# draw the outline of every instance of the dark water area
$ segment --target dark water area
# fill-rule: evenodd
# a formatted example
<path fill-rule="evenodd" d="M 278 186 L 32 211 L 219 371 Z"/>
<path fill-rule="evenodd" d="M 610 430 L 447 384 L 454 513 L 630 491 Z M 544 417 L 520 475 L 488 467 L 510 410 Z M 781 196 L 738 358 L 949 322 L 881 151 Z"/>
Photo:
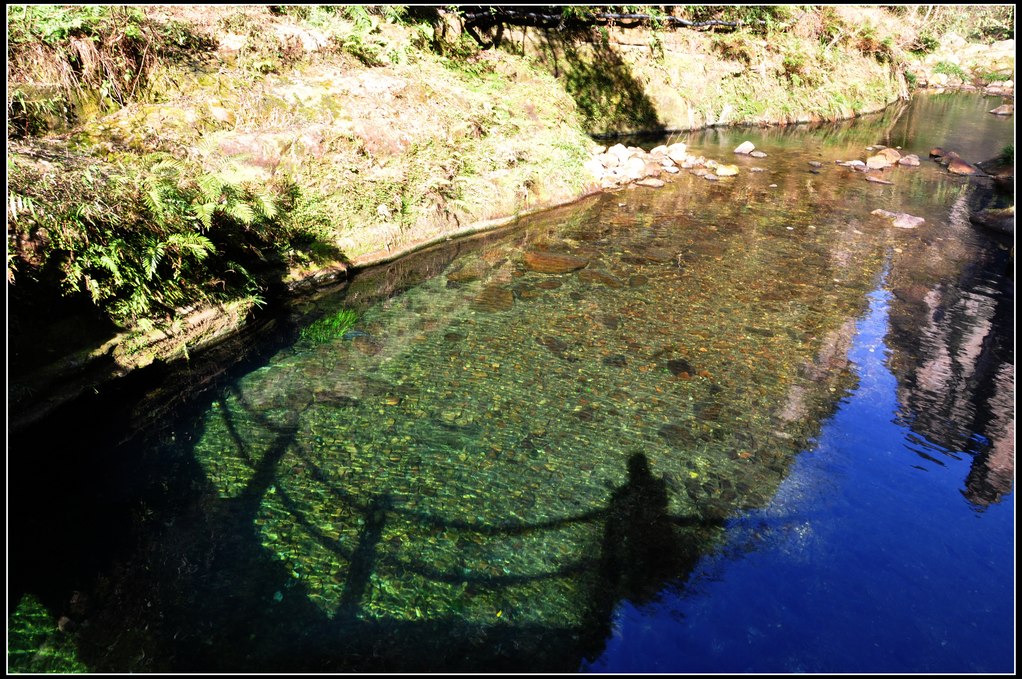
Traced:
<path fill-rule="evenodd" d="M 684 172 L 664 189 L 628 189 L 539 215 L 498 232 L 437 247 L 369 271 L 273 320 L 261 342 L 246 341 L 182 376 L 151 373 L 58 413 L 59 417 L 10 439 L 8 461 L 8 667 L 18 671 L 304 671 L 1011 672 L 1014 665 L 1014 263 L 1007 243 L 970 225 L 969 210 L 997 199 L 988 179 L 954 176 L 925 156 L 933 145 L 953 149 L 974 163 L 992 157 L 1013 140 L 1012 122 L 986 112 L 1001 102 L 980 96 L 926 95 L 870 119 L 816 127 L 710 130 L 683 136 L 692 153 L 740 165 L 741 174 L 714 183 Z M 921 157 L 921 166 L 891 168 L 877 185 L 833 161 L 865 158 L 876 143 Z M 925 218 L 916 229 L 896 229 L 876 208 Z M 746 138 L 769 155 L 737 158 L 730 151 Z"/>

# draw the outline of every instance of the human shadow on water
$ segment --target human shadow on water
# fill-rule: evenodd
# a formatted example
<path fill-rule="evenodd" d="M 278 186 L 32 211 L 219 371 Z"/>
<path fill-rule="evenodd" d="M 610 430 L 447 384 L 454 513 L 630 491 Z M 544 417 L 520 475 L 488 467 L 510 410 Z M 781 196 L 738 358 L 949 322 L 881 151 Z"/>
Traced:
<path fill-rule="evenodd" d="M 131 473 L 156 479 L 147 486 L 158 497 L 136 497 L 109 508 L 105 520 L 121 511 L 131 516 L 115 524 L 93 525 L 91 519 L 72 522 L 73 529 L 86 531 L 73 546 L 76 551 L 49 549 L 69 564 L 84 563 L 90 535 L 98 541 L 108 528 L 131 526 L 110 558 L 89 568 L 73 566 L 74 580 L 68 582 L 59 567 L 20 583 L 19 592 L 38 594 L 55 618 L 63 616 L 80 660 L 92 671 L 314 671 L 576 671 L 582 659 L 598 656 L 608 635 L 613 607 L 621 597 L 648 602 L 667 583 L 685 581 L 708 531 L 718 529 L 721 522 L 670 517 L 665 481 L 654 477 L 644 454 L 632 455 L 627 483 L 614 490 L 607 505 L 571 516 L 539 521 L 462 522 L 403 506 L 384 490 L 357 499 L 334 485 L 322 501 L 360 516 L 357 544 L 347 549 L 321 531 L 296 500 L 286 498 L 283 459 L 302 448 L 297 439 L 301 410 L 270 419 L 232 391 L 240 410 L 234 415 L 217 399 L 237 456 L 250 470 L 245 488 L 232 498 L 222 498 L 188 444 L 150 454 L 147 469 Z M 371 583 L 382 575 L 388 578 L 416 577 L 440 585 L 461 584 L 477 592 L 512 593 L 512 587 L 538 585 L 550 580 L 569 584 L 580 623 L 561 625 L 498 617 L 487 623 L 451 613 L 418 619 L 368 616 L 367 601 Z M 431 531 L 480 536 L 500 544 L 514 536 L 547 535 L 569 526 L 589 525 L 603 543 L 567 556 L 545 572 L 466 572 L 386 551 L 383 540 L 391 521 Z M 260 528 L 270 505 L 273 511 L 289 512 L 306 535 L 334 552 L 342 564 L 343 594 L 332 612 L 315 600 L 302 569 L 313 568 Z M 84 490 L 71 498 L 54 498 L 60 509 L 33 522 L 38 544 L 61 544 L 65 529 L 62 518 L 91 501 Z M 201 417 L 176 430 L 177 440 L 200 442 L 207 424 Z M 261 429 L 262 453 L 257 455 L 240 429 L 240 416 Z M 81 488 L 100 482 L 82 468 Z M 18 546 L 31 550 L 34 541 L 22 534 Z M 155 468 L 170 471 L 163 479 Z"/>
<path fill-rule="evenodd" d="M 591 627 L 605 630 L 600 642 L 584 654 L 587 660 L 593 660 L 602 650 L 615 604 L 624 599 L 638 605 L 652 602 L 668 585 L 681 585 L 694 567 L 701 554 L 701 546 L 706 544 L 706 531 L 724 527 L 723 519 L 683 518 L 668 514 L 669 495 L 665 478 L 653 476 L 646 454 L 635 453 L 628 459 L 628 482 L 614 490 L 607 508 L 598 569 L 597 585 L 594 589 Z"/>

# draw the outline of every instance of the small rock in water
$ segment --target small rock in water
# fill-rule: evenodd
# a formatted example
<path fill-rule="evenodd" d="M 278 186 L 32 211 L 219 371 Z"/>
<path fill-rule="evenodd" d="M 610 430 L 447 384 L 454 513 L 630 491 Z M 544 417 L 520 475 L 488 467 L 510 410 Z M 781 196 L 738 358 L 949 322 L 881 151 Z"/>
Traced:
<path fill-rule="evenodd" d="M 747 140 L 742 142 L 739 146 L 735 148 L 733 152 L 737 154 L 749 154 L 755 150 L 754 144 L 750 141 Z"/>
<path fill-rule="evenodd" d="M 870 182 L 875 183 L 887 185 L 893 185 L 893 181 L 886 180 L 876 176 L 867 174 L 865 177 L 866 180 Z"/>
<path fill-rule="evenodd" d="M 756 158 L 764 158 L 768 156 L 766 155 L 769 155 L 762 151 L 757 150 L 750 152 L 749 156 Z"/>
<path fill-rule="evenodd" d="M 925 222 L 925 218 L 918 217 L 902 213 L 892 222 L 892 225 L 898 228 L 915 228 Z"/>
<path fill-rule="evenodd" d="M 542 293 L 536 288 L 530 285 L 521 284 L 513 287 L 512 290 L 514 298 L 524 300 L 533 299 L 539 297 Z"/>
<path fill-rule="evenodd" d="M 666 440 L 669 444 L 676 445 L 685 445 L 691 441 L 691 436 L 687 428 L 677 424 L 669 423 L 660 427 L 658 434 Z"/>
<path fill-rule="evenodd" d="M 892 225 L 898 228 L 915 228 L 925 222 L 924 218 L 913 216 L 906 213 L 898 213 L 876 208 L 871 214 L 883 217 L 892 220 Z"/>
<path fill-rule="evenodd" d="M 877 154 L 887 159 L 889 164 L 895 164 L 901 157 L 901 153 L 895 149 L 887 147 L 883 147 Z"/>
<path fill-rule="evenodd" d="M 642 274 L 638 274 L 630 277 L 628 283 L 631 288 L 640 287 L 648 283 L 648 277 Z"/>
<path fill-rule="evenodd" d="M 374 340 L 368 335 L 360 336 L 353 339 L 352 344 L 358 351 L 364 355 L 370 356 L 378 354 L 382 350 L 382 346 Z"/>
<path fill-rule="evenodd" d="M 988 112 L 996 115 L 1013 115 L 1013 105 L 1009 104 L 1004 104 L 993 109 Z"/>
<path fill-rule="evenodd" d="M 818 161 L 808 161 L 808 164 L 813 167 L 818 168 L 823 166 L 822 162 Z"/>
<path fill-rule="evenodd" d="M 635 181 L 636 185 L 654 188 L 661 188 L 666 185 L 664 181 L 656 178 L 651 177 L 649 178 L 643 179 L 636 182 Z"/>
<path fill-rule="evenodd" d="M 941 164 L 946 167 L 950 164 L 953 160 L 960 159 L 960 155 L 954 151 L 948 151 L 941 156 L 936 160 Z"/>
<path fill-rule="evenodd" d="M 667 362 L 668 369 L 674 376 L 679 376 L 683 373 L 687 373 L 689 376 L 695 374 L 695 371 L 691 364 L 685 359 L 672 359 Z"/>
<path fill-rule="evenodd" d="M 524 254 L 523 261 L 527 269 L 541 273 L 565 273 L 583 268 L 590 263 L 588 259 L 566 254 L 562 254 L 539 251 L 529 251 Z"/>
<path fill-rule="evenodd" d="M 973 175 L 977 173 L 977 171 L 975 167 L 959 158 L 954 158 L 948 165 L 948 170 L 950 173 L 962 175 Z"/>
<path fill-rule="evenodd" d="M 684 143 L 678 142 L 680 143 L 674 143 L 667 147 L 666 152 L 667 156 L 676 162 L 683 162 L 688 158 L 687 149 L 687 145 Z"/>
<path fill-rule="evenodd" d="M 648 247 L 646 248 L 636 248 L 635 252 L 633 256 L 637 263 L 646 263 L 650 262 L 657 263 L 665 263 L 675 260 L 675 253 L 664 248 L 656 247 Z"/>
<path fill-rule="evenodd" d="M 920 166 L 920 160 L 918 156 L 914 154 L 910 154 L 900 158 L 898 161 L 898 165 L 909 166 Z"/>
<path fill-rule="evenodd" d="M 569 346 L 566 342 L 550 335 L 545 335 L 536 339 L 537 343 L 543 346 L 560 358 L 570 361 L 575 361 L 576 359 L 565 354 Z"/>
<path fill-rule="evenodd" d="M 488 273 L 490 267 L 485 261 L 479 260 L 462 265 L 459 269 L 452 271 L 447 274 L 448 281 L 454 281 L 459 283 L 463 283 L 481 279 Z"/>
<path fill-rule="evenodd" d="M 585 282 L 602 284 L 609 287 L 616 288 L 623 287 L 623 283 L 613 275 L 606 272 L 592 269 L 584 269 L 578 273 L 578 279 Z"/>
<path fill-rule="evenodd" d="M 889 159 L 883 155 L 878 154 L 873 156 L 868 157 L 866 161 L 866 167 L 869 169 L 882 169 L 890 165 Z"/>
<path fill-rule="evenodd" d="M 514 295 L 512 291 L 497 285 L 489 285 L 483 289 L 473 301 L 472 306 L 475 310 L 489 313 L 510 310 L 514 304 Z"/>
<path fill-rule="evenodd" d="M 721 414 L 722 408 L 721 404 L 714 402 L 701 402 L 696 404 L 693 408 L 694 413 L 698 419 L 703 420 L 715 421 L 719 419 Z"/>

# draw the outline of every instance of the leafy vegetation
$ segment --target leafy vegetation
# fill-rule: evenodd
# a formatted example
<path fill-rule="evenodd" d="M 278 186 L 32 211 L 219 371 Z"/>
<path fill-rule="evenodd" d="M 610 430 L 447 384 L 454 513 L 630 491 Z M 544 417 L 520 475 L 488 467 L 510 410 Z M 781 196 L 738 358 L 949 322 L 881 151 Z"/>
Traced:
<path fill-rule="evenodd" d="M 1009 144 L 1002 149 L 1000 154 L 1000 158 L 1004 163 L 1009 164 L 1014 164 L 1014 148 L 1013 144 Z"/>
<path fill-rule="evenodd" d="M 945 61 L 941 61 L 936 64 L 933 69 L 934 72 L 940 74 L 945 74 L 959 79 L 966 82 L 969 78 L 968 74 L 957 64 Z"/>
<path fill-rule="evenodd" d="M 552 31 L 548 50 L 564 56 L 546 71 L 539 54 L 522 54 L 521 44 L 491 50 L 440 14 L 406 6 L 279 6 L 212 9 L 206 23 L 175 20 L 186 13 L 131 6 L 17 6 L 9 8 L 8 281 L 42 281 L 69 295 L 80 295 L 126 326 L 166 319 L 197 303 L 259 297 L 289 269 L 294 272 L 441 235 L 472 221 L 503 216 L 580 194 L 587 180 L 583 169 L 593 133 L 662 126 L 649 84 L 672 81 L 692 112 L 731 110 L 731 121 L 750 122 L 845 116 L 884 105 L 911 49 L 933 50 L 947 27 L 969 28 L 945 8 L 871 8 L 865 19 L 837 6 L 567 6 L 549 9 L 576 30 Z M 671 52 L 671 18 L 741 23 L 692 34 L 723 60 L 708 60 L 705 79 L 687 78 L 693 65 Z M 643 49 L 626 52 L 613 47 L 607 26 L 577 29 L 597 13 L 639 14 Z M 994 36 L 1013 15 L 1013 7 L 976 10 L 971 34 Z M 35 142 L 52 130 L 69 131 L 87 150 L 77 150 L 63 137 L 59 151 Z M 881 13 L 898 12 L 903 20 L 894 31 Z M 229 33 L 231 47 L 210 48 Z"/>
<path fill-rule="evenodd" d="M 927 5 L 892 7 L 891 10 L 908 18 L 921 19 L 929 35 L 938 36 L 953 32 L 968 40 L 982 42 L 990 42 L 1014 37 L 1015 7 L 1012 3 L 1005 5 L 970 5 L 966 7 L 950 5 Z"/>
<path fill-rule="evenodd" d="M 82 111 L 110 111 L 144 95 L 149 77 L 162 60 L 181 59 L 208 48 L 208 43 L 180 22 L 157 23 L 151 20 L 142 7 L 85 5 L 8 5 L 8 82 L 7 109 L 10 135 L 17 137 L 37 134 L 59 123 L 71 124 Z"/>
<path fill-rule="evenodd" d="M 334 314 L 318 319 L 300 331 L 300 339 L 316 343 L 321 343 L 341 338 L 351 330 L 358 321 L 359 317 L 357 312 L 351 309 L 342 308 Z"/>
<path fill-rule="evenodd" d="M 690 6 L 681 6 L 682 14 L 691 21 L 701 22 L 714 20 L 728 22 L 739 22 L 755 27 L 762 25 L 765 30 L 774 29 L 793 20 L 797 12 L 801 10 L 801 6 L 791 5 L 726 5 L 722 6 L 704 5 L 694 5 Z"/>
<path fill-rule="evenodd" d="M 19 257 L 8 257 L 8 280 L 16 283 L 23 276 L 58 282 L 70 294 L 84 294 L 117 321 L 130 324 L 162 317 L 173 317 L 176 308 L 204 301 L 220 301 L 258 294 L 262 286 L 247 268 L 288 243 L 286 229 L 267 234 L 271 227 L 281 226 L 281 204 L 293 198 L 293 187 L 260 185 L 233 167 L 207 172 L 172 157 L 159 154 L 114 167 L 81 156 L 58 173 L 41 171 L 37 165 L 17 158 L 8 157 L 10 190 L 8 204 L 9 251 L 21 253 Z"/>

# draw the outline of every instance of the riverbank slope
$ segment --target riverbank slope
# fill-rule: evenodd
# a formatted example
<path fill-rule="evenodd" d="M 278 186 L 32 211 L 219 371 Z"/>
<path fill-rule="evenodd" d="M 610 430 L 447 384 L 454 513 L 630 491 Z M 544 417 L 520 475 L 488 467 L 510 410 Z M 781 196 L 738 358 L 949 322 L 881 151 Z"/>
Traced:
<path fill-rule="evenodd" d="M 601 189 L 585 164 L 598 137 L 632 132 L 679 133 L 708 125 L 796 123 L 856 116 L 908 96 L 914 81 L 951 68 L 924 56 L 954 49 L 954 41 L 929 32 L 928 16 L 869 8 L 716 8 L 716 14 L 669 16 L 647 8 L 643 18 L 601 18 L 595 11 L 567 8 L 555 21 L 502 15 L 485 19 L 439 8 L 224 7 L 72 8 L 9 8 L 8 167 L 8 327 L 9 397 L 15 417 L 32 420 L 80 391 L 153 362 L 186 359 L 243 327 L 259 307 L 305 288 L 342 278 L 353 267 L 571 200 Z M 1015 64 L 995 42 L 955 65 L 969 80 L 1012 84 Z M 686 27 L 681 21 L 720 23 Z"/>

